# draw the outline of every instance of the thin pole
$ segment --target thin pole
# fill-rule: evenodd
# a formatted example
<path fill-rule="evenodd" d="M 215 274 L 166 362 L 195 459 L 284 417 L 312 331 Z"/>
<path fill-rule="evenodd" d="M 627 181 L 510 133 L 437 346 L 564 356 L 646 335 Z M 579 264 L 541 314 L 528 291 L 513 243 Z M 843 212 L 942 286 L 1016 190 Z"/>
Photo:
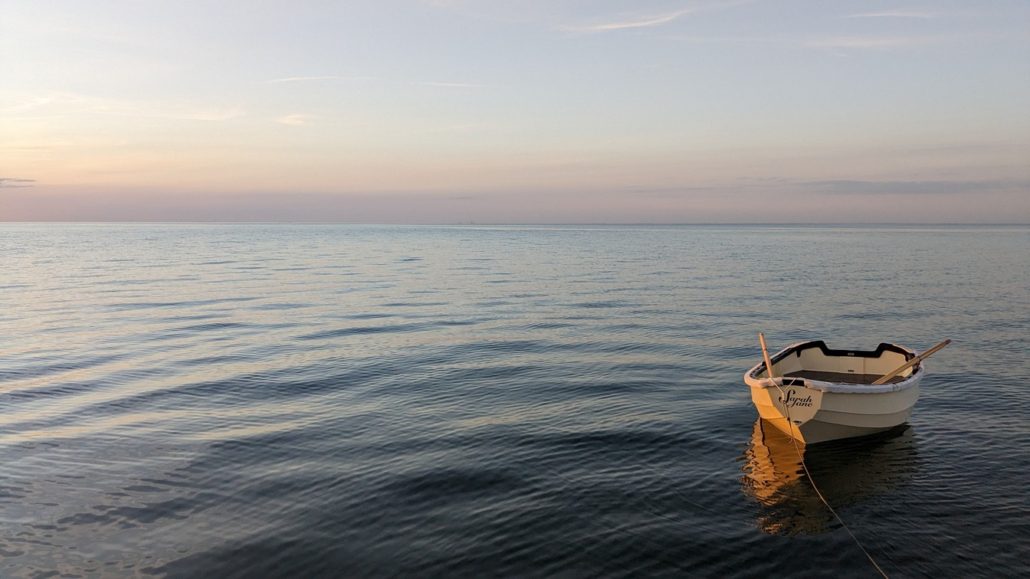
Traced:
<path fill-rule="evenodd" d="M 763 333 L 759 331 L 759 338 L 761 346 L 768 377 L 771 379 L 775 377 L 773 370 L 773 366 L 767 350 L 766 342 Z"/>
<path fill-rule="evenodd" d="M 913 358 L 901 366 L 890 372 L 872 383 L 874 385 L 879 385 L 884 384 L 889 380 L 907 369 L 917 364 L 923 360 L 951 343 L 951 339 L 946 339 L 923 353 Z"/>

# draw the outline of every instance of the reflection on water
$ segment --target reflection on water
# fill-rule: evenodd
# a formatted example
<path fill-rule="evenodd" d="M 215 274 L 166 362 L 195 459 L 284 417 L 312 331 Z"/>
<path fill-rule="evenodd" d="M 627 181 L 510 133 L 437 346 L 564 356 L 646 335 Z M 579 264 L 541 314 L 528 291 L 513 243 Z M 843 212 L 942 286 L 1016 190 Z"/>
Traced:
<path fill-rule="evenodd" d="M 832 529 L 833 516 L 822 503 L 806 477 L 798 454 L 800 450 L 816 484 L 833 507 L 846 506 L 890 490 L 910 478 L 917 467 L 917 453 L 911 426 L 906 425 L 879 435 L 825 443 L 797 449 L 789 437 L 762 419 L 757 419 L 753 426 L 751 441 L 744 455 L 743 475 L 741 479 L 743 491 L 762 505 L 757 525 L 768 534 L 820 534 Z"/>
<path fill-rule="evenodd" d="M 1027 413 L 1030 409 L 1025 335 L 1030 323 L 1030 228 L 693 227 L 426 227 L 233 224 L 0 224 L 0 577 L 508 577 L 741 576 L 866 575 L 870 565 L 813 495 L 788 441 L 772 429 L 743 455 L 755 410 L 740 374 L 759 358 L 754 336 L 763 329 L 777 346 L 828 335 L 844 347 L 871 347 L 884 340 L 920 347 L 946 335 L 962 339 L 933 363 L 911 422 L 918 433 L 808 449 L 818 483 L 891 575 L 967 577 L 1026 575 Z M 833 532 L 792 538 L 765 534 L 754 523 L 773 532 Z M 969 384 L 990 394 L 971 402 Z"/>

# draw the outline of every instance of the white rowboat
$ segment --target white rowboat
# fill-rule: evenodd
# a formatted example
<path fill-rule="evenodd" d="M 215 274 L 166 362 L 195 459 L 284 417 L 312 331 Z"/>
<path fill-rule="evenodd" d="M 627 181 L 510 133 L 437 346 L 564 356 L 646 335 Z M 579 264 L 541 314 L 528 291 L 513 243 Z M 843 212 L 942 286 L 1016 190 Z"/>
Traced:
<path fill-rule="evenodd" d="M 751 397 L 761 417 L 799 441 L 808 444 L 883 432 L 907 422 L 919 394 L 919 385 L 925 373 L 922 359 L 944 345 L 918 356 L 913 350 L 895 344 L 881 343 L 874 351 L 832 350 L 821 340 L 794 343 L 771 357 L 773 371 L 771 379 L 764 361 L 751 368 L 744 376 L 745 383 L 750 387 Z M 873 384 L 886 378 L 886 383 Z M 911 364 L 898 372 L 899 367 Z"/>

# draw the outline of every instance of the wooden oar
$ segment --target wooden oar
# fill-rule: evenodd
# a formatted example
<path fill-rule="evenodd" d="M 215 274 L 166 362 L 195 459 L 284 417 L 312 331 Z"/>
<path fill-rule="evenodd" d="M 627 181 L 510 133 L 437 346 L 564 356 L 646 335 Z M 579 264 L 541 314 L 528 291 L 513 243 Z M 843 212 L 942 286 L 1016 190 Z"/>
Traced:
<path fill-rule="evenodd" d="M 907 369 L 917 364 L 923 360 L 951 343 L 950 339 L 945 340 L 913 358 L 901 366 L 880 378 L 871 384 L 878 385 L 884 384 L 889 380 Z"/>
<path fill-rule="evenodd" d="M 768 353 L 764 336 L 763 332 L 759 332 L 759 337 L 765 364 L 767 370 L 767 374 L 769 378 L 774 378 L 773 367 Z"/>

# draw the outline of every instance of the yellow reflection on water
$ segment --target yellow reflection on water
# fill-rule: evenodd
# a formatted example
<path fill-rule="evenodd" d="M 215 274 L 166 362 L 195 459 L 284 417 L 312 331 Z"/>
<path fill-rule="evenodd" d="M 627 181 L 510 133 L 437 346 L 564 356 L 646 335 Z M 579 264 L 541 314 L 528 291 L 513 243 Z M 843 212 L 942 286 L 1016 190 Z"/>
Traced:
<path fill-rule="evenodd" d="M 753 426 L 750 443 L 743 456 L 741 484 L 743 492 L 761 505 L 756 523 L 765 532 L 771 534 L 819 534 L 835 529 L 832 515 L 821 502 L 804 473 L 801 460 L 803 456 L 816 485 L 834 508 L 850 505 L 891 490 L 910 478 L 917 465 L 915 445 L 911 427 L 906 426 L 877 436 L 796 447 L 790 438 L 765 420 L 757 419 Z"/>

